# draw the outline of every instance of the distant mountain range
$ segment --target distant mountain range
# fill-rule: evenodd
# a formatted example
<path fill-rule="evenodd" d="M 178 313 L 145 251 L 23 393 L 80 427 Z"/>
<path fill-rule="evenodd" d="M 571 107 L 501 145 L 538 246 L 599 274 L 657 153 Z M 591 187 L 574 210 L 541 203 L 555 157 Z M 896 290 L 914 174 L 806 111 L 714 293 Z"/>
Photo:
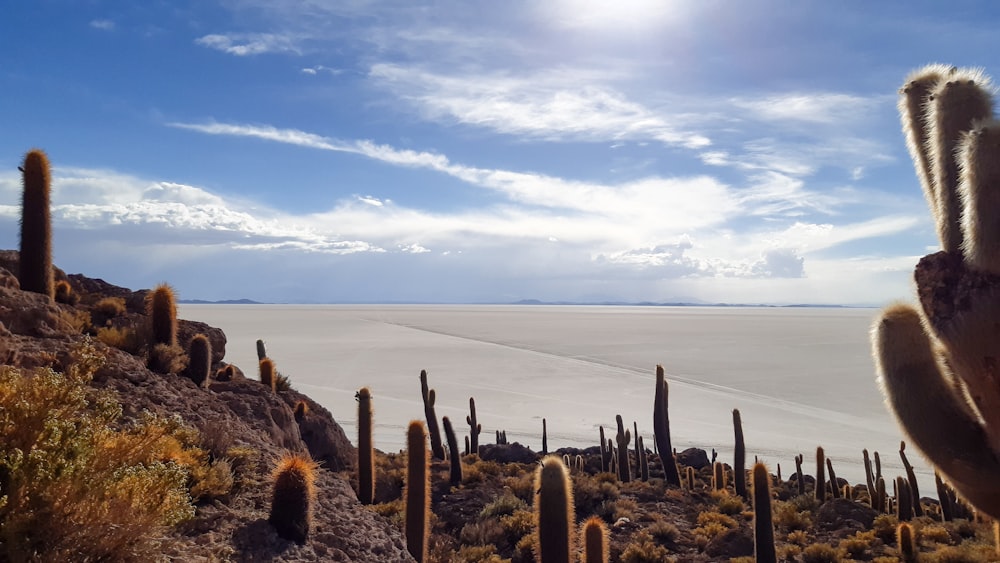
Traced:
<path fill-rule="evenodd" d="M 670 306 L 674 307 L 681 306 L 704 307 L 789 307 L 812 308 L 849 308 L 849 305 L 832 304 L 777 304 L 755 303 L 712 303 L 700 301 L 680 301 L 652 302 L 648 301 L 634 302 L 609 301 L 605 302 L 542 301 L 534 299 L 525 299 L 510 304 L 517 305 L 569 305 L 584 306 L 588 305 L 611 306 Z"/>

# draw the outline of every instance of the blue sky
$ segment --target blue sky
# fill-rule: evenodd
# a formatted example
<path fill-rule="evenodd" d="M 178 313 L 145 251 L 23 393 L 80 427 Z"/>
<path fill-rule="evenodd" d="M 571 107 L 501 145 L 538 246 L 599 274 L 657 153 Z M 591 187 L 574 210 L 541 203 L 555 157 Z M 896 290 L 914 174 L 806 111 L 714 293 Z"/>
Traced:
<path fill-rule="evenodd" d="M 136 289 L 170 281 L 183 298 L 245 298 L 277 302 L 501 302 L 525 299 L 593 301 L 694 299 L 732 302 L 877 304 L 911 295 L 911 267 L 938 244 L 901 135 L 895 91 L 910 70 L 931 62 L 999 69 L 995 31 L 1000 19 L 991 3 L 699 1 L 397 2 L 274 0 L 72 2 L 42 0 L 5 6 L 0 36 L 0 247 L 17 248 L 21 158 L 32 146 L 46 149 L 54 166 L 54 246 L 57 266 Z"/>

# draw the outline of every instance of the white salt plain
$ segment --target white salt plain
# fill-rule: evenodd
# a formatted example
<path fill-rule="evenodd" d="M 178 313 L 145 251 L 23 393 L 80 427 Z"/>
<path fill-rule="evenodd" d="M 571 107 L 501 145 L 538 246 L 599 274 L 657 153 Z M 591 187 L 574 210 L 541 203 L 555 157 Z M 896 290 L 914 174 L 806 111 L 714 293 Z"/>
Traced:
<path fill-rule="evenodd" d="M 663 364 L 669 383 L 669 413 L 674 448 L 717 448 L 721 460 L 732 462 L 732 408 L 741 410 L 748 460 L 757 456 L 774 470 L 779 462 L 786 478 L 794 469 L 794 455 L 805 454 L 804 472 L 815 473 L 815 447 L 823 446 L 839 477 L 863 484 L 862 448 L 880 452 L 884 475 L 904 475 L 898 451 L 901 432 L 882 401 L 870 354 L 869 331 L 876 309 L 559 306 L 485 306 L 181 305 L 180 316 L 224 329 L 228 339 L 226 360 L 242 368 L 249 377 L 256 377 L 256 339 L 263 339 L 280 372 L 290 377 L 294 386 L 328 408 L 352 440 L 356 441 L 356 390 L 367 385 L 374 395 L 376 447 L 387 452 L 402 449 L 407 422 L 424 418 L 418 376 L 421 369 L 428 370 L 430 386 L 437 391 L 437 417 L 449 416 L 460 436 L 467 433 L 468 397 L 475 397 L 483 443 L 494 443 L 496 429 L 506 429 L 508 439 L 540 450 L 542 418 L 547 418 L 549 448 L 597 446 L 600 425 L 613 435 L 617 413 L 631 426 L 633 419 L 651 449 L 655 364 Z M 917 468 L 922 496 L 934 496 L 933 476 L 916 449 L 907 447 L 908 459 Z"/>

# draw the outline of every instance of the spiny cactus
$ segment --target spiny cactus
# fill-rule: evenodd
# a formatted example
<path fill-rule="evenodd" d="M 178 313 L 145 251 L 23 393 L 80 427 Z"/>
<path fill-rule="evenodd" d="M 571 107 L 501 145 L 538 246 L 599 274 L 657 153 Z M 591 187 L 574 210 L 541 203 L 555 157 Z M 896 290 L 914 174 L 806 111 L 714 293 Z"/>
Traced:
<path fill-rule="evenodd" d="M 920 517 L 924 515 L 923 510 L 920 504 L 920 495 L 915 472 L 905 453 L 905 441 L 901 441 L 900 446 L 899 453 L 907 475 L 908 485 L 911 495 L 911 501 L 914 517 Z"/>
<path fill-rule="evenodd" d="M 804 475 L 802 469 L 802 464 L 804 460 L 802 453 L 795 456 L 796 471 L 798 494 L 803 496 L 805 493 L 805 488 Z"/>
<path fill-rule="evenodd" d="M 75 305 L 79 300 L 77 295 L 72 291 L 72 287 L 67 280 L 61 280 L 54 285 L 54 298 L 56 302 L 69 305 Z"/>
<path fill-rule="evenodd" d="M 687 465 L 686 470 L 686 478 L 689 491 L 694 491 L 695 479 L 695 471 L 693 467 Z"/>
<path fill-rule="evenodd" d="M 619 478 L 622 482 L 626 483 L 631 481 L 631 468 L 629 462 L 628 449 L 631 438 L 631 432 L 624 428 L 623 421 L 621 415 L 616 415 L 616 420 L 618 428 L 616 439 L 618 446 L 618 456 L 617 463 Z"/>
<path fill-rule="evenodd" d="M 954 518 L 950 491 L 941 479 L 939 473 L 935 470 L 935 481 L 937 493 L 939 498 L 942 517 L 943 521 L 949 522 L 953 520 Z"/>
<path fill-rule="evenodd" d="M 749 499 L 747 492 L 746 479 L 746 468 L 745 470 L 746 458 L 744 440 L 740 411 L 735 408 L 732 412 L 735 438 L 734 461 L 733 467 L 734 477 L 734 485 L 736 494 L 745 499 Z"/>
<path fill-rule="evenodd" d="M 895 481 L 897 510 L 897 518 L 900 522 L 912 520 L 914 515 L 912 501 L 912 494 L 910 490 L 909 485 L 906 479 L 902 477 L 897 477 Z"/>
<path fill-rule="evenodd" d="M 422 421 L 415 420 L 410 422 L 407 433 L 408 459 L 405 499 L 405 534 L 408 550 L 418 563 L 422 563 L 427 560 L 429 528 L 430 498 L 429 467 L 429 454 L 427 446 L 427 436 Z"/>
<path fill-rule="evenodd" d="M 575 555 L 574 520 L 574 507 L 572 486 L 567 469 L 558 456 L 550 455 L 543 459 L 535 474 L 534 522 L 536 529 L 536 558 L 539 563 L 569 563 Z"/>
<path fill-rule="evenodd" d="M 264 341 L 259 338 L 256 342 L 256 349 L 259 362 L 260 361 L 267 357 Z"/>
<path fill-rule="evenodd" d="M 835 498 L 840 498 L 842 490 L 840 488 L 838 480 L 834 471 L 832 462 L 830 458 L 826 458 L 826 463 L 827 471 L 829 475 L 829 479 L 832 497 Z"/>
<path fill-rule="evenodd" d="M 316 464 L 305 454 L 287 454 L 280 460 L 272 476 L 273 486 L 271 509 L 268 521 L 276 530 L 280 537 L 301 544 L 305 542 L 309 533 L 315 492 L 314 487 Z"/>
<path fill-rule="evenodd" d="M 863 449 L 863 458 L 866 477 L 866 483 L 869 496 L 870 505 L 872 508 L 876 508 L 875 503 L 875 494 L 874 477 L 872 473 L 872 467 L 868 449 Z"/>
<path fill-rule="evenodd" d="M 446 415 L 442 420 L 445 432 L 449 450 L 449 462 L 450 468 L 449 481 L 452 486 L 459 486 L 462 482 L 463 477 L 462 473 L 461 456 L 458 447 L 457 438 L 449 418 Z"/>
<path fill-rule="evenodd" d="M 19 272 L 18 278 L 21 290 L 37 292 L 53 298 L 52 237 L 50 201 L 51 185 L 51 176 L 50 165 L 46 154 L 41 149 L 33 149 L 26 154 L 21 168 L 23 177 L 22 213 L 20 233 Z"/>
<path fill-rule="evenodd" d="M 725 470 L 723 464 L 717 461 L 712 464 L 713 470 L 713 477 L 712 481 L 713 485 L 713 490 L 720 491 L 726 489 L 726 483 Z"/>
<path fill-rule="evenodd" d="M 657 364 L 656 369 L 654 404 L 654 439 L 665 475 L 665 479 L 668 485 L 680 486 L 680 478 L 673 452 L 673 448 L 671 444 L 668 408 L 668 388 L 663 367 Z M 713 451 L 713 463 L 714 461 L 714 449 Z"/>
<path fill-rule="evenodd" d="M 599 426 L 600 442 L 601 466 L 601 472 L 608 472 L 610 463 L 609 454 L 603 426 Z"/>
<path fill-rule="evenodd" d="M 170 285 L 164 283 L 158 285 L 147 297 L 147 313 L 150 318 L 152 338 L 153 344 L 163 344 L 169 346 L 176 346 L 177 324 L 176 301 L 174 290 Z"/>
<path fill-rule="evenodd" d="M 375 478 L 374 480 L 375 470 L 373 440 L 373 419 L 372 396 L 369 388 L 363 387 L 357 392 L 356 397 L 358 404 L 358 479 L 359 486 L 358 498 L 361 503 L 366 505 L 374 503 Z"/>
<path fill-rule="evenodd" d="M 823 447 L 817 447 L 816 454 L 816 458 L 817 468 L 815 480 L 815 498 L 821 503 L 825 501 L 826 484 L 825 473 L 825 457 Z"/>
<path fill-rule="evenodd" d="M 632 435 L 634 443 L 634 449 L 636 452 L 634 467 L 633 472 L 633 476 L 637 476 L 641 474 L 641 463 L 639 454 L 640 450 L 640 438 L 636 421 L 633 421 L 633 431 Z"/>
<path fill-rule="evenodd" d="M 610 556 L 610 550 L 609 531 L 603 520 L 597 516 L 592 516 L 583 523 L 581 534 L 583 536 L 584 548 L 583 563 L 608 563 Z"/>
<path fill-rule="evenodd" d="M 276 370 L 274 362 L 269 358 L 265 358 L 259 362 L 259 376 L 261 383 L 269 387 L 273 393 L 276 389 Z"/>
<path fill-rule="evenodd" d="M 469 401 L 470 409 L 470 415 L 467 415 L 466 420 L 470 427 L 470 445 L 469 449 L 470 453 L 479 454 L 479 435 L 482 430 L 482 425 L 477 422 L 476 414 L 476 410 L 474 398 L 470 397 Z"/>
<path fill-rule="evenodd" d="M 887 513 L 887 508 L 885 482 L 882 477 L 878 477 L 876 481 L 876 499 L 877 509 L 879 513 Z"/>
<path fill-rule="evenodd" d="M 300 400 L 296 402 L 293 413 L 295 421 L 301 423 L 309 413 L 309 408 L 308 404 L 304 400 Z"/>
<path fill-rule="evenodd" d="M 996 383 L 996 360 L 1000 355 L 1000 244 L 1000 198 L 996 189 L 1000 176 L 1000 124 L 992 119 L 992 85 L 981 71 L 931 65 L 911 74 L 901 92 L 900 107 L 908 144 L 932 211 L 943 251 L 923 257 L 916 266 L 915 277 L 922 314 L 906 304 L 887 307 L 875 321 L 871 339 L 880 382 L 890 408 L 911 440 L 963 497 L 983 513 L 1000 519 L 1000 387 Z"/>
<path fill-rule="evenodd" d="M 637 456 L 639 460 L 639 472 L 641 481 L 648 482 L 649 478 L 648 461 L 642 437 L 640 436 L 638 440 L 638 445 Z"/>
<path fill-rule="evenodd" d="M 211 344 L 208 338 L 203 334 L 196 334 L 189 343 L 189 362 L 187 370 L 188 377 L 199 387 L 204 387 L 208 385 L 211 368 Z"/>
<path fill-rule="evenodd" d="M 915 540 L 912 528 L 908 523 L 903 522 L 898 525 L 897 530 L 897 543 L 901 560 L 905 563 L 913 563 L 918 561 L 917 549 L 915 544 Z"/>
<path fill-rule="evenodd" d="M 770 477 L 765 465 L 757 462 L 752 469 L 752 484 L 754 517 L 755 559 L 757 563 L 776 563 L 776 554 L 774 540 L 774 528 L 772 520 L 771 505 Z"/>
<path fill-rule="evenodd" d="M 420 375 L 421 391 L 428 431 L 430 436 L 430 441 L 432 454 L 435 459 L 444 460 L 445 458 L 440 431 L 435 413 L 436 391 L 428 388 L 427 374 L 426 370 L 421 370 Z"/>

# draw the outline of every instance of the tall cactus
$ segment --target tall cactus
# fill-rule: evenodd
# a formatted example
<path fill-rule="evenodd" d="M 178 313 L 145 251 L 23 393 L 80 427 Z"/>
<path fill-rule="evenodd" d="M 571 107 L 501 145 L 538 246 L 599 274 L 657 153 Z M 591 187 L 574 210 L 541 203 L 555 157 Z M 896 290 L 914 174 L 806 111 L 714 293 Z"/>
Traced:
<path fill-rule="evenodd" d="M 822 447 L 817 447 L 816 454 L 816 458 L 817 468 L 815 480 L 815 498 L 822 504 L 825 500 L 826 485 L 825 472 L 825 455 Z"/>
<path fill-rule="evenodd" d="M 830 458 L 826 458 L 826 465 L 833 498 L 841 498 L 842 489 L 840 488 L 838 480 L 834 471 L 832 462 Z"/>
<path fill-rule="evenodd" d="M 269 358 L 265 358 L 259 362 L 259 376 L 261 383 L 262 383 L 270 388 L 273 393 L 276 389 L 276 381 L 277 383 L 276 368 L 274 362 Z"/>
<path fill-rule="evenodd" d="M 746 479 L 746 468 L 745 470 L 746 458 L 743 431 L 739 409 L 734 409 L 732 413 L 735 438 L 734 461 L 733 467 L 734 477 L 734 485 L 736 494 L 745 499 L 749 499 L 747 492 Z"/>
<path fill-rule="evenodd" d="M 164 283 L 158 285 L 147 297 L 147 312 L 149 316 L 152 336 L 152 343 L 172 346 L 176 346 L 177 330 L 176 298 L 171 285 Z"/>
<path fill-rule="evenodd" d="M 440 431 L 435 413 L 436 391 L 428 388 L 427 375 L 426 370 L 421 370 L 420 374 L 421 390 L 427 424 L 427 428 L 430 436 L 430 441 L 432 454 L 435 459 L 444 460 L 445 458 Z"/>
<path fill-rule="evenodd" d="M 631 470 L 628 453 L 631 439 L 631 432 L 624 428 L 623 421 L 621 415 L 616 415 L 616 419 L 618 430 L 616 437 L 618 456 L 617 463 L 619 478 L 622 482 L 626 483 L 631 481 Z"/>
<path fill-rule="evenodd" d="M 608 472 L 610 463 L 605 434 L 603 426 L 599 426 L 600 443 L 601 465 L 601 472 Z"/>
<path fill-rule="evenodd" d="M 356 397 L 358 401 L 358 481 L 359 485 L 358 498 L 361 503 L 366 505 L 374 503 L 375 478 L 374 480 L 375 471 L 373 441 L 373 420 L 372 397 L 370 388 L 364 387 L 357 392 Z"/>
<path fill-rule="evenodd" d="M 469 400 L 470 410 L 470 414 L 466 418 L 467 423 L 470 425 L 470 453 L 477 454 L 479 453 L 479 435 L 482 430 L 482 425 L 477 422 L 475 402 L 471 396 Z"/>
<path fill-rule="evenodd" d="M 408 551 L 418 563 L 427 561 L 428 545 L 430 502 L 429 459 L 427 444 L 427 434 L 421 421 L 415 420 L 410 422 L 407 433 L 408 459 L 405 498 L 405 534 Z"/>
<path fill-rule="evenodd" d="M 461 455 L 458 446 L 457 438 L 449 418 L 446 415 L 442 420 L 445 432 L 449 450 L 449 481 L 452 486 L 458 486 L 462 483 L 463 475 L 461 463 Z"/>
<path fill-rule="evenodd" d="M 668 485 L 680 487 L 680 478 L 673 452 L 673 448 L 671 444 L 668 408 L 668 388 L 663 367 L 657 364 L 656 369 L 654 404 L 654 439 L 665 474 L 665 479 Z"/>
<path fill-rule="evenodd" d="M 535 487 L 534 510 L 536 533 L 536 558 L 539 563 L 569 563 L 575 555 L 574 520 L 574 509 L 572 485 L 567 470 L 559 456 L 551 455 L 543 459 L 535 474 Z"/>
<path fill-rule="evenodd" d="M 874 477 L 872 473 L 872 469 L 871 460 L 867 449 L 863 449 L 863 458 L 866 477 L 866 484 L 869 497 L 869 503 L 872 508 L 875 508 L 875 494 Z"/>
<path fill-rule="evenodd" d="M 772 519 L 771 508 L 770 476 L 765 465 L 757 462 L 752 469 L 752 484 L 754 517 L 755 559 L 756 563 L 773 563 L 777 562 L 774 540 L 774 528 Z"/>
<path fill-rule="evenodd" d="M 906 472 L 909 488 L 911 495 L 911 502 L 913 509 L 914 517 L 920 517 L 924 515 L 922 507 L 920 503 L 920 495 L 915 472 L 905 453 L 905 441 L 901 441 L 900 446 L 899 453 Z"/>
<path fill-rule="evenodd" d="M 50 166 L 47 156 L 42 150 L 33 149 L 26 154 L 21 168 L 23 180 L 22 211 L 20 230 L 19 274 L 20 289 L 54 297 L 54 285 L 52 262 L 52 235 L 50 201 L 51 185 L 51 175 Z"/>
<path fill-rule="evenodd" d="M 641 481 L 648 482 L 649 478 L 648 461 L 642 437 L 640 436 L 638 440 L 639 444 L 637 452 L 637 456 L 639 460 L 639 473 Z"/>
<path fill-rule="evenodd" d="M 802 469 L 802 465 L 804 458 L 802 454 L 795 455 L 797 486 L 799 495 L 805 495 L 805 488 L 804 475 Z"/>
<path fill-rule="evenodd" d="M 933 214 L 943 251 L 921 258 L 914 275 L 922 313 L 907 305 L 891 305 L 876 319 L 872 333 L 873 349 L 881 385 L 888 403 L 912 443 L 917 446 L 961 496 L 985 514 L 1000 519 L 1000 399 L 996 363 L 1000 353 L 1000 247 L 1000 196 L 995 187 L 1000 183 L 1000 123 L 992 119 L 992 85 L 980 71 L 932 65 L 912 74 L 901 91 L 900 108 L 908 144 Z"/>

